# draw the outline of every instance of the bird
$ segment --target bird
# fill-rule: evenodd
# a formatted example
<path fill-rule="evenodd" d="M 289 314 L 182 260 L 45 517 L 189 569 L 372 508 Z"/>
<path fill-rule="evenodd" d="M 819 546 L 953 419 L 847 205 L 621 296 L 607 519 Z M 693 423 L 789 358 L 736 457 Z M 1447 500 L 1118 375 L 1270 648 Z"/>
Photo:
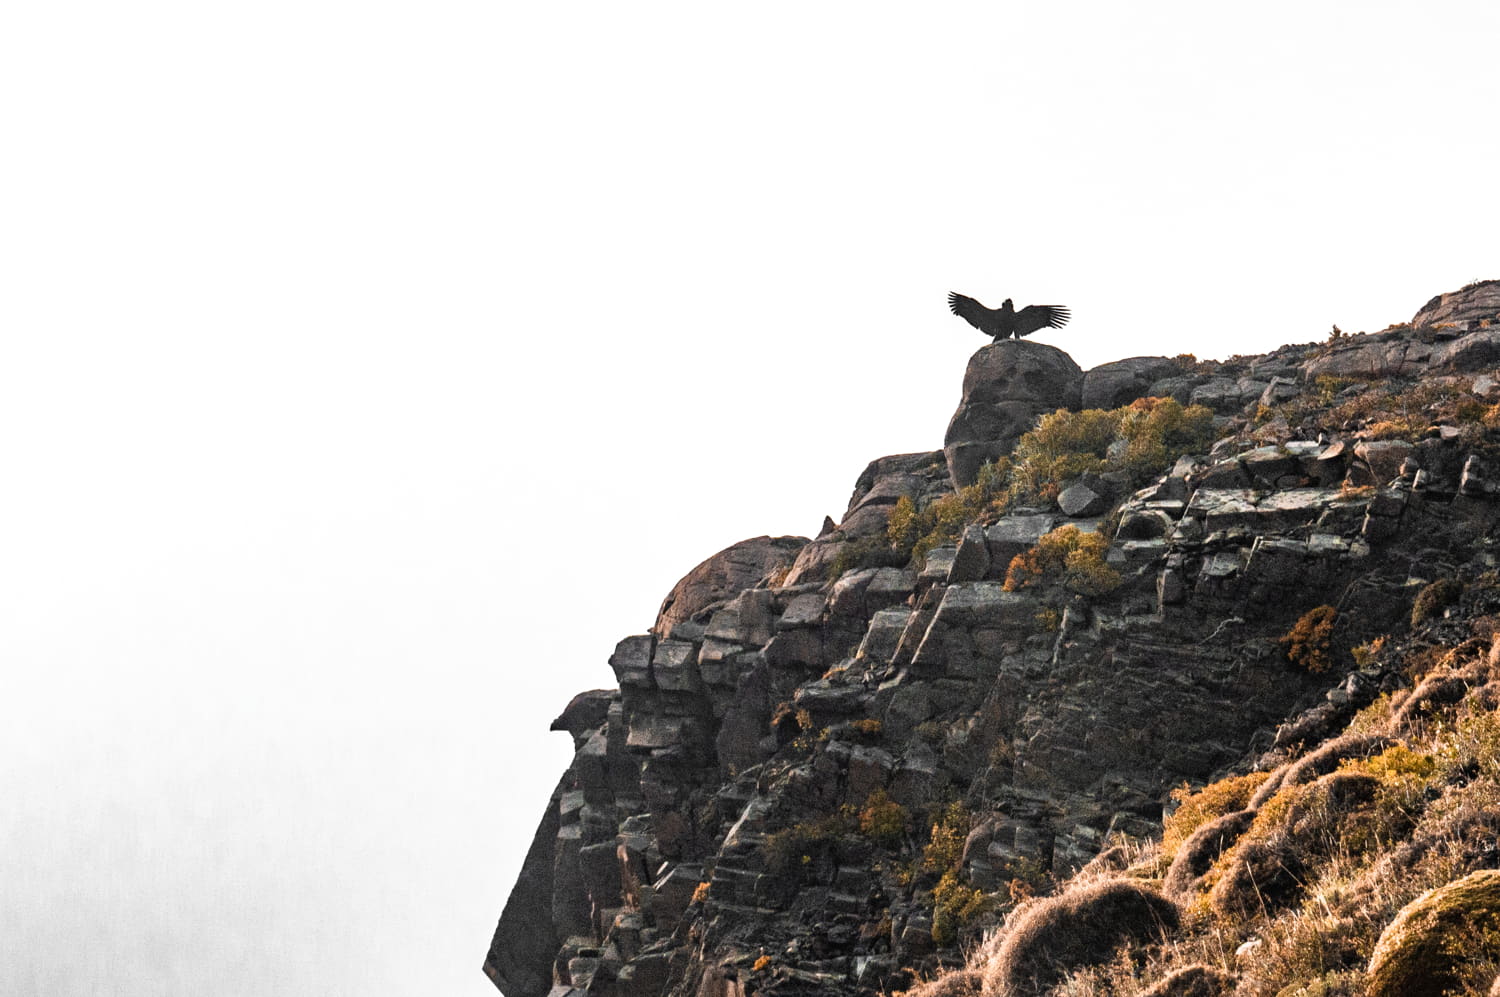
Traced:
<path fill-rule="evenodd" d="M 1018 339 L 1043 328 L 1060 328 L 1070 320 L 1070 311 L 1067 307 L 1050 305 L 1030 305 L 1018 311 L 1014 307 L 1012 299 L 1006 298 L 999 309 L 990 309 L 973 298 L 951 291 L 948 300 L 951 311 L 979 330 L 993 337 L 995 342 L 1014 336 Z"/>

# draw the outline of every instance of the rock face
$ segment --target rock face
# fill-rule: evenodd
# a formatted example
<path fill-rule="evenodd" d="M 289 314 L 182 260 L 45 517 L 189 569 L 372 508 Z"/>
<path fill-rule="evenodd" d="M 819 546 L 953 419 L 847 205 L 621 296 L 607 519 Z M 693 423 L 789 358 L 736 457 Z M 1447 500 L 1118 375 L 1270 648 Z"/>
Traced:
<path fill-rule="evenodd" d="M 1478 323 L 1490 321 L 1500 321 L 1500 280 L 1479 281 L 1458 291 L 1435 296 L 1414 315 L 1411 324 L 1415 326 L 1432 326 L 1449 323 Z"/>
<path fill-rule="evenodd" d="M 754 993 L 851 997 L 904 988 L 956 962 L 987 922 L 979 898 L 1001 901 L 1031 880 L 1066 877 L 1117 841 L 1156 835 L 1173 787 L 1206 780 L 1329 735 L 1375 697 L 1405 681 L 1393 670 L 1312 671 L 1292 664 L 1280 639 L 1313 607 L 1338 599 L 1340 641 L 1352 648 L 1410 618 L 1413 594 L 1444 563 L 1499 562 L 1500 493 L 1482 471 L 1500 458 L 1500 444 L 1479 446 L 1484 430 L 1440 423 L 1407 439 L 1335 438 L 1297 423 L 1315 409 L 1317 364 L 1348 351 L 1342 339 L 1174 373 L 1138 357 L 1094 379 L 1094 399 L 1119 405 L 1139 390 L 1213 399 L 1224 436 L 1206 453 L 1184 455 L 1138 492 L 1087 474 L 1061 483 L 1056 503 L 970 521 L 918 562 L 849 559 L 851 549 L 880 554 L 889 513 L 904 497 L 923 507 L 1005 448 L 1044 411 L 1083 404 L 1085 377 L 1060 350 L 1027 341 L 998 343 L 975 354 L 945 451 L 878 458 L 859 475 L 843 520 L 814 539 L 757 537 L 714 555 L 675 586 L 650 632 L 621 639 L 608 661 L 619 687 L 576 696 L 553 725 L 574 737 L 575 755 L 546 809 L 484 966 L 507 997 L 749 997 Z M 1008 565 L 1060 524 L 1103 533 L 1118 589 L 1085 597 L 1053 584 L 1007 591 Z M 1379 341 L 1424 375 L 1462 374 L 1439 383 L 1473 417 L 1489 329 L 1475 328 L 1439 342 L 1441 358 L 1412 330 Z M 1335 741 L 1284 768 L 1264 786 L 1313 784 L 1353 751 L 1362 758 L 1388 743 L 1373 736 L 1357 744 Z M 1223 822 L 1194 842 L 1168 893 L 1188 888 L 1234 836 Z M 1171 921 L 1171 906 L 1150 897 L 1139 906 L 1142 939 Z M 941 862 L 928 853 L 956 800 L 965 819 L 945 831 Z M 1109 957 L 1116 939 L 1106 931 L 1073 962 Z M 1168 994 L 1218 985 L 1205 968 Z M 1418 689 L 1413 704 L 1441 698 Z"/>
<path fill-rule="evenodd" d="M 678 624 L 689 620 L 706 608 L 759 582 L 778 569 L 789 568 L 798 553 L 809 541 L 802 537 L 776 537 L 762 536 L 737 543 L 702 562 L 677 583 L 662 603 L 652 632 L 665 636 Z"/>
<path fill-rule="evenodd" d="M 1120 406 L 1148 394 L 1153 384 L 1180 372 L 1178 362 L 1166 357 L 1135 357 L 1104 364 L 1089 370 L 1083 376 L 1080 405 L 1085 409 L 1095 408 L 1106 409 Z"/>
<path fill-rule="evenodd" d="M 971 357 L 964 377 L 962 399 L 949 424 L 943 445 L 951 480 L 957 488 L 974 483 L 981 465 L 1009 452 L 1018 438 L 1034 426 L 1037 416 L 1061 408 L 1078 408 L 1083 381 L 1082 371 L 1069 355 L 1054 347 L 1025 340 L 1006 340 L 982 348 Z"/>

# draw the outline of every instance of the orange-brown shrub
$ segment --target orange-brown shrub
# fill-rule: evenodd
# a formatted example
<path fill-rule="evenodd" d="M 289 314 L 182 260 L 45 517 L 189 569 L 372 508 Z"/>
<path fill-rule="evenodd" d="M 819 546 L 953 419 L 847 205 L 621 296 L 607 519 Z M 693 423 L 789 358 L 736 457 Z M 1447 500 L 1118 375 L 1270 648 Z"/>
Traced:
<path fill-rule="evenodd" d="M 1332 667 L 1332 635 L 1337 613 L 1336 608 L 1330 605 L 1323 605 L 1310 610 L 1301 617 L 1289 632 L 1279 640 L 1286 648 L 1288 660 L 1314 673 L 1321 673 Z"/>
<path fill-rule="evenodd" d="M 1009 565 L 1003 587 L 1005 591 L 1014 591 L 1042 584 L 1060 584 L 1072 592 L 1093 596 L 1103 595 L 1119 587 L 1122 581 L 1118 572 L 1103 561 L 1108 545 L 1104 537 L 1095 533 L 1085 533 L 1068 523 L 1042 536 L 1033 548 L 1014 557 Z"/>

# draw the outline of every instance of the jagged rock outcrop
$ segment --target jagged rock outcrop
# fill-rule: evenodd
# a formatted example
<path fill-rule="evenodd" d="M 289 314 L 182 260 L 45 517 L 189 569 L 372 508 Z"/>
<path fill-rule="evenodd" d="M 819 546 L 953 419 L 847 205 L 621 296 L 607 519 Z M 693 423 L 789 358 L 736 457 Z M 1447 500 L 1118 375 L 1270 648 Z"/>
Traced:
<path fill-rule="evenodd" d="M 1500 281 L 1483 281 L 1454 292 L 1436 296 L 1415 314 L 1410 324 L 1375 333 L 1345 336 L 1331 342 L 1325 352 L 1305 365 L 1304 374 L 1309 380 L 1321 376 L 1359 378 L 1430 376 L 1469 370 L 1500 362 Z"/>
<path fill-rule="evenodd" d="M 982 348 L 971 357 L 964 376 L 962 399 L 951 420 L 944 439 L 944 450 L 951 479 L 957 488 L 974 483 L 981 465 L 1009 452 L 1017 439 L 1034 425 L 1037 416 L 1061 408 L 1077 408 L 1083 383 L 1082 371 L 1069 355 L 1054 346 L 1023 340 L 1005 340 Z"/>
<path fill-rule="evenodd" d="M 902 498 L 925 502 L 949 489 L 943 451 L 881 457 L 872 461 L 859 476 L 842 520 L 831 529 L 823 529 L 814 541 L 800 550 L 784 584 L 794 585 L 823 581 L 849 542 L 883 536 L 892 510 Z"/>
<path fill-rule="evenodd" d="M 1500 280 L 1478 281 L 1457 291 L 1436 295 L 1414 315 L 1411 324 L 1415 326 L 1434 326 L 1443 324 L 1500 322 Z"/>
<path fill-rule="evenodd" d="M 1489 329 L 1476 325 L 1443 339 L 1417 329 L 1396 330 L 1377 342 L 1407 375 L 1429 377 L 1418 421 L 1398 439 L 1364 399 L 1372 384 L 1319 381 L 1326 359 L 1365 351 L 1344 338 L 1221 363 L 1138 358 L 1083 373 L 1060 350 L 1027 341 L 996 343 L 975 354 L 945 451 L 878 458 L 859 477 L 842 521 L 816 538 L 756 538 L 711 557 L 675 586 L 651 632 L 623 639 L 609 660 L 619 688 L 576 697 L 553 725 L 575 737 L 576 755 L 551 802 L 496 933 L 485 970 L 507 996 L 744 997 L 756 992 L 868 995 L 960 960 L 956 940 L 973 941 L 988 903 L 1082 868 L 1112 842 L 1157 834 L 1170 790 L 1253 762 L 1275 772 L 1263 793 L 1328 777 L 1339 763 L 1383 749 L 1383 733 L 1303 753 L 1403 677 L 1379 666 L 1326 671 L 1292 662 L 1283 639 L 1310 608 L 1336 604 L 1341 647 L 1366 642 L 1409 616 L 1414 591 L 1458 563 L 1489 557 L 1500 497 L 1483 470 L 1500 459 L 1486 432 Z M 1044 411 L 1125 403 L 1150 393 L 1210 405 L 1222 438 L 1205 452 L 1183 455 L 1138 491 L 1105 474 L 1075 476 L 1043 508 L 1010 507 L 969 522 L 914 564 L 881 560 L 890 513 L 903 498 L 922 508 L 1010 446 Z M 1063 524 L 1108 536 L 1105 558 L 1119 585 L 1085 597 L 1053 581 L 1021 589 L 1005 583 L 1011 561 Z M 1195 888 L 1210 862 L 1251 824 L 1253 807 L 1203 833 L 1169 879 L 1172 896 Z M 1449 702 L 1477 679 L 1444 671 L 1414 707 Z M 1202 967 L 1178 981 L 1190 989 L 1219 979 Z"/>

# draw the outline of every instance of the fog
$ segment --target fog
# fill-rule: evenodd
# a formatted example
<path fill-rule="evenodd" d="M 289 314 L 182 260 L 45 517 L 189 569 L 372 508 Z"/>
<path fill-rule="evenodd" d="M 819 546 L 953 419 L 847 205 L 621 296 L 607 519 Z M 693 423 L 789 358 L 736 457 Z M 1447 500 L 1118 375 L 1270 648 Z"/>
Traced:
<path fill-rule="evenodd" d="M 616 639 L 645 630 L 674 581 L 713 552 L 750 535 L 815 533 L 875 456 L 938 448 L 978 334 L 945 310 L 946 292 L 1071 306 L 1069 327 L 1039 335 L 1088 366 L 1139 353 L 1220 357 L 1406 321 L 1431 295 L 1497 275 L 1493 53 L 1500 17 L 1488 4 L 1262 5 L 1232 12 L 1191 4 L 944 4 L 911 11 L 867 5 L 569 5 L 267 3 L 238 7 L 149 1 L 141 4 L 58 3 L 17 8 L 1 36 L 0 352 L 0 704 L 0 993 L 50 995 L 484 995 L 487 942 L 570 744 L 546 728 L 574 692 L 614 684 L 606 662 Z"/>

